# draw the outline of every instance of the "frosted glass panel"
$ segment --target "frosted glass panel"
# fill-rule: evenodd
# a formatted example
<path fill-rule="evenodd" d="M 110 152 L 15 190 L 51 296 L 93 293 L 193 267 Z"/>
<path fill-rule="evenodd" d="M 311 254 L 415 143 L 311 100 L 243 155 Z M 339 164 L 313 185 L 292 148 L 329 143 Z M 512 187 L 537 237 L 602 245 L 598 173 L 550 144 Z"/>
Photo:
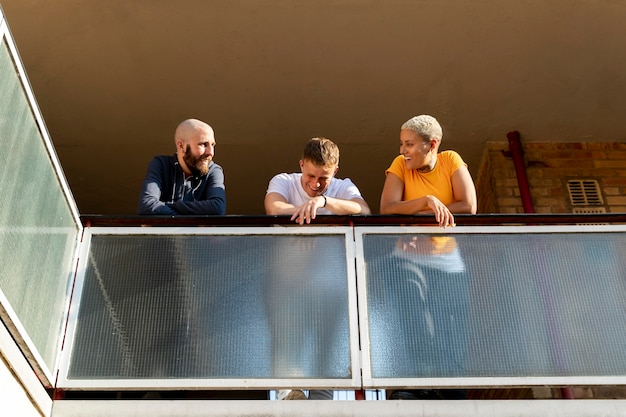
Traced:
<path fill-rule="evenodd" d="M 68 283 L 73 271 L 72 262 L 77 241 L 78 228 L 57 177 L 10 54 L 7 44 L 3 40 L 0 44 L 0 197 L 0 251 L 2 258 L 0 265 L 0 288 L 50 370 L 54 367 L 65 308 Z"/>
<path fill-rule="evenodd" d="M 292 235 L 209 236 L 135 235 L 93 235 L 67 379 L 251 378 L 351 378 L 350 363 L 345 235 Z"/>
<path fill-rule="evenodd" d="M 364 255 L 366 262 L 372 376 L 376 378 L 613 376 L 626 375 L 626 235 L 622 233 L 578 233 L 542 234 L 373 235 L 364 235 Z"/>

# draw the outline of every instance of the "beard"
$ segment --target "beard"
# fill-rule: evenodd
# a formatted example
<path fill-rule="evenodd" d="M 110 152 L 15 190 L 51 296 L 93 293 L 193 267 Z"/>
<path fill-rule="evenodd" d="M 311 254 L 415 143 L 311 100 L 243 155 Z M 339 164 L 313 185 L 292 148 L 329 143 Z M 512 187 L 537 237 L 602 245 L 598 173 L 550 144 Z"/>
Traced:
<path fill-rule="evenodd" d="M 185 154 L 183 160 L 188 167 L 191 171 L 194 176 L 202 176 L 207 174 L 209 169 L 209 164 L 204 164 L 203 161 L 209 159 L 209 157 L 201 158 L 194 157 L 191 153 L 190 147 L 188 144 L 186 147 Z"/>

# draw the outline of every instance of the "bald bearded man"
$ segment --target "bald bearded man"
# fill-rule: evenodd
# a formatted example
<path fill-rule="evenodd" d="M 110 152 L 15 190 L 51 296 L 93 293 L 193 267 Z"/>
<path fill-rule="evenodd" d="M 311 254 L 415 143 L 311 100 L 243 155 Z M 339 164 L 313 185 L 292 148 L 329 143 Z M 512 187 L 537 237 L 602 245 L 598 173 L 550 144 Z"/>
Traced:
<path fill-rule="evenodd" d="M 216 143 L 213 129 L 206 123 L 196 119 L 189 119 L 180 123 L 175 132 L 176 154 L 169 156 L 157 156 L 152 159 L 142 184 L 138 208 L 138 214 L 145 215 L 224 215 L 226 211 L 226 200 L 223 169 L 213 161 Z"/>

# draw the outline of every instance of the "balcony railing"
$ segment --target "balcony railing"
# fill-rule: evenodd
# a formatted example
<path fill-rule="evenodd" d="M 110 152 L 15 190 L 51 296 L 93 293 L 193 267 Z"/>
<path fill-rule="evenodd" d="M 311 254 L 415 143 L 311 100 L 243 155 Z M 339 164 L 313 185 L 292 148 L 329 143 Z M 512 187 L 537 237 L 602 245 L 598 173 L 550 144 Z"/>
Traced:
<path fill-rule="evenodd" d="M 626 300 L 626 227 L 618 224 L 579 225 L 583 219 L 598 223 L 619 223 L 623 216 L 602 215 L 600 220 L 577 216 L 493 216 L 485 216 L 515 226 L 462 224 L 475 216 L 459 216 L 456 228 L 442 229 L 422 223 L 433 223 L 429 216 L 401 217 L 388 216 L 322 217 L 310 226 L 293 225 L 281 217 L 125 218 L 85 216 L 79 263 L 57 389 L 268 389 L 298 387 L 346 389 L 562 385 L 613 385 L 626 383 Z"/>

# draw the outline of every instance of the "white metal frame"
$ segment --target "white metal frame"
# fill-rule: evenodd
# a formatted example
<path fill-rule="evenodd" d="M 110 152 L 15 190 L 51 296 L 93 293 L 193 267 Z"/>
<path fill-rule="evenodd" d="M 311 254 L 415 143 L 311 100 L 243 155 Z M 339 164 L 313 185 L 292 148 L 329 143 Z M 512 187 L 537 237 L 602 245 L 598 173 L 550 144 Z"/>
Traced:
<path fill-rule="evenodd" d="M 363 387 L 367 389 L 382 387 L 388 388 L 409 386 L 430 388 L 435 387 L 494 387 L 517 386 L 543 386 L 547 385 L 558 386 L 626 385 L 626 375 L 620 376 L 540 377 L 487 377 L 465 378 L 374 378 L 372 374 L 370 352 L 369 321 L 367 303 L 362 301 L 359 305 L 360 334 L 362 343 L 362 365 Z M 357 274 L 358 296 L 360 300 L 367 300 L 366 277 L 366 268 L 363 253 L 363 236 L 374 234 L 442 234 L 450 235 L 473 234 L 547 234 L 570 233 L 626 233 L 626 225 L 584 225 L 577 226 L 473 226 L 449 228 L 443 229 L 438 227 L 424 226 L 355 227 L 355 240 L 357 248 Z"/>
<path fill-rule="evenodd" d="M 21 385 L 33 404 L 40 412 L 44 416 L 50 416 L 52 407 L 52 401 L 42 385 L 41 382 L 34 372 L 30 364 L 24 356 L 21 350 L 15 342 L 11 334 L 4 325 L 0 321 L 0 363 L 3 359 L 8 363 L 16 381 Z M 8 381 L 3 381 L 0 385 L 4 385 Z"/>
<path fill-rule="evenodd" d="M 32 110 L 35 120 L 62 191 L 72 216 L 77 232 L 74 254 L 72 264 L 76 265 L 78 252 L 78 243 L 83 230 L 78 210 L 48 132 L 41 112 L 39 108 L 31 87 L 17 48 L 1 9 L 0 10 L 0 42 L 6 43 L 31 110 Z M 48 367 L 17 315 L 0 289 L 0 314 L 5 321 L 5 325 L 11 330 L 13 336 L 43 384 L 48 387 L 53 387 L 55 371 L 58 365 L 59 355 L 58 354 L 52 370 Z M 66 293 L 65 312 L 61 322 L 65 323 L 68 312 L 72 281 L 68 278 Z M 61 350 L 64 327 L 60 325 L 58 341 L 57 352 Z"/>
<path fill-rule="evenodd" d="M 334 227 L 289 226 L 287 227 L 172 227 L 163 228 L 153 227 L 125 227 L 85 228 L 83 240 L 81 244 L 80 256 L 68 321 L 64 350 L 61 354 L 57 387 L 64 389 L 85 389 L 118 390 L 122 389 L 141 390 L 159 389 L 163 390 L 234 389 L 276 389 L 302 387 L 309 389 L 322 388 L 357 389 L 361 387 L 356 284 L 356 275 L 354 270 L 355 248 L 353 236 L 353 228 L 344 226 Z M 81 297 L 89 255 L 91 238 L 95 235 L 165 235 L 172 236 L 181 235 L 234 236 L 259 235 L 342 235 L 345 241 L 348 300 L 348 315 L 350 340 L 351 378 L 347 379 L 138 379 L 77 380 L 68 378 L 68 374 Z"/>
<path fill-rule="evenodd" d="M 124 417 L 221 417 L 232 416 L 263 417 L 289 417 L 294 416 L 311 417 L 322 416 L 345 417 L 378 417 L 382 416 L 411 417 L 443 416 L 450 417 L 565 417 L 626 417 L 626 400 L 593 400 L 452 400 L 376 401 L 257 401 L 203 401 L 181 400 L 177 401 L 123 400 L 72 400 L 54 401 L 52 417 L 107 417 L 111 416 Z"/>

